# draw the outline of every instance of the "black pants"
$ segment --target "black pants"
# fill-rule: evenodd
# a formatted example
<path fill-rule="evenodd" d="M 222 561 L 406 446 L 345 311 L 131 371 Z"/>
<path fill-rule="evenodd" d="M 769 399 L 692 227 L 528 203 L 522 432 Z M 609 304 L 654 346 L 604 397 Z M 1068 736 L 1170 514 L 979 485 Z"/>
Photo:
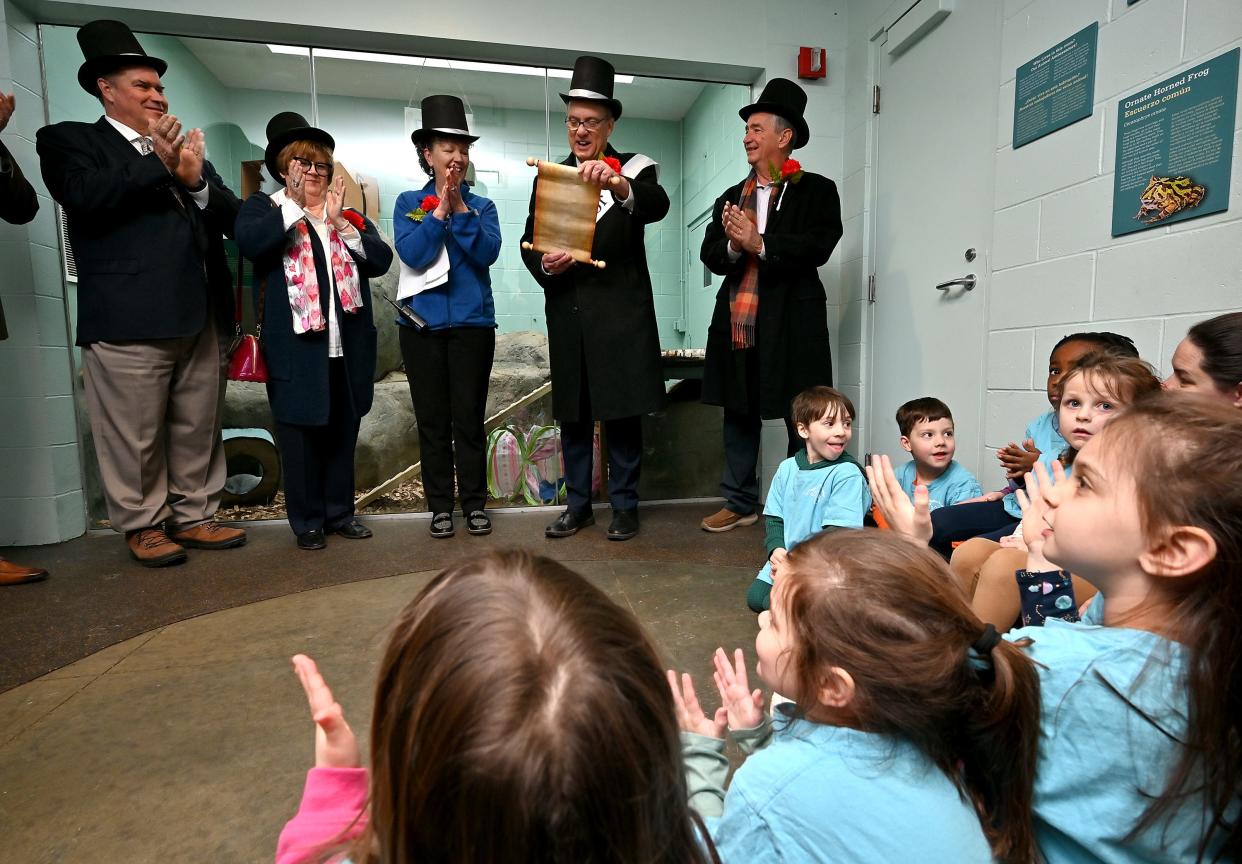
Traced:
<path fill-rule="evenodd" d="M 486 501 L 486 438 L 484 431 L 486 403 L 495 348 L 495 329 L 482 327 L 468 327 L 421 331 L 405 326 L 399 328 L 400 345 L 419 431 L 423 482 L 429 510 L 434 513 L 452 512 L 454 502 L 454 465 L 463 514 L 484 509 Z"/>
<path fill-rule="evenodd" d="M 745 389 L 745 401 L 749 410 L 742 412 L 725 407 L 723 421 L 723 440 L 725 461 L 720 487 L 728 510 L 743 515 L 754 513 L 758 507 L 760 487 L 756 469 L 760 453 L 762 420 L 759 408 L 759 391 L 758 352 L 756 348 L 733 351 L 735 367 L 731 384 Z M 805 447 L 786 408 L 785 420 L 788 440 L 786 456 L 792 456 Z"/>
<path fill-rule="evenodd" d="M 591 483 L 593 467 L 593 447 L 594 423 L 590 398 L 585 355 L 581 360 L 582 370 L 579 400 L 579 420 L 558 419 L 561 430 L 566 479 L 568 508 L 580 514 L 591 507 Z M 613 510 L 634 510 L 638 504 L 637 488 L 640 477 L 642 449 L 642 416 L 635 416 L 603 420 L 603 424 L 609 460 L 609 498 Z"/>
<path fill-rule="evenodd" d="M 354 413 L 343 358 L 334 358 L 329 361 L 329 388 L 330 410 L 328 424 L 321 426 L 305 426 L 277 423 L 276 430 L 280 453 L 288 519 L 294 532 L 300 534 L 313 530 L 333 529 L 351 520 L 355 511 L 354 458 L 360 420 Z"/>
<path fill-rule="evenodd" d="M 979 537 L 995 540 L 1012 533 L 1019 521 L 1004 509 L 1003 500 L 970 503 L 938 508 L 932 512 L 933 535 L 928 544 L 947 560 L 952 556 L 953 543 Z"/>

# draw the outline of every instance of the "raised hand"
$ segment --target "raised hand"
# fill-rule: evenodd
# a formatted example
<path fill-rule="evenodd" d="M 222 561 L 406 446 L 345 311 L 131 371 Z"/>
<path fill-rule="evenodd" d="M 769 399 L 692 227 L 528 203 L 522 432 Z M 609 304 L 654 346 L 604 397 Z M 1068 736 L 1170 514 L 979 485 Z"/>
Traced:
<path fill-rule="evenodd" d="M 189 131 L 186 135 L 180 152 L 178 165 L 174 173 L 181 184 L 191 189 L 197 188 L 202 183 L 202 172 L 205 159 L 205 137 L 202 130 L 197 128 Z"/>
<path fill-rule="evenodd" d="M 888 523 L 891 529 L 921 543 L 929 542 L 932 533 L 928 487 L 921 484 L 914 487 L 914 502 L 910 501 L 896 478 L 888 455 L 874 455 L 865 470 L 873 500 Z"/>
<path fill-rule="evenodd" d="M 11 117 L 15 110 L 15 94 L 10 94 L 6 95 L 0 91 L 0 132 L 6 127 Z"/>
<path fill-rule="evenodd" d="M 307 656 L 299 654 L 292 658 L 293 667 L 307 697 L 312 718 L 316 725 L 315 742 L 315 767 L 340 768 L 360 767 L 362 761 L 356 738 L 344 717 L 342 708 L 335 700 L 313 660 Z"/>
<path fill-rule="evenodd" d="M 285 177 L 286 187 L 286 197 L 304 209 L 306 208 L 305 167 L 299 162 L 292 159 L 287 164 Z"/>
<path fill-rule="evenodd" d="M 174 115 L 165 114 L 150 122 L 148 134 L 152 141 L 153 151 L 164 164 L 171 174 L 177 175 L 181 155 L 181 151 L 186 136 L 181 134 L 182 124 Z"/>
<path fill-rule="evenodd" d="M 336 176 L 329 186 L 325 194 L 325 221 L 340 230 L 348 224 L 341 225 L 344 221 L 341 216 L 345 191 L 345 179 L 343 173 Z"/>
<path fill-rule="evenodd" d="M 1022 511 L 1022 534 L 1028 553 L 1027 569 L 1032 572 L 1044 572 L 1060 569 L 1042 555 L 1045 542 L 1044 532 L 1050 528 L 1047 517 L 1052 508 L 1046 495 L 1053 486 L 1065 482 L 1066 476 L 1064 466 L 1058 461 L 1053 463 L 1051 476 L 1045 463 L 1037 462 L 1033 471 L 1025 475 L 1025 488 L 1016 491 L 1016 496 Z"/>
<path fill-rule="evenodd" d="M 669 669 L 666 673 L 672 694 L 678 723 L 680 730 L 716 738 L 723 738 L 727 728 L 727 713 L 724 707 L 718 708 L 710 718 L 705 714 L 699 702 L 691 676 L 687 673 L 682 673 L 679 680 L 677 671 Z"/>
<path fill-rule="evenodd" d="M 1009 479 L 1014 479 L 1032 470 L 1041 453 L 1035 445 L 1033 439 L 1025 439 L 1020 447 L 1016 442 L 1010 442 L 1007 446 L 998 450 L 997 456 Z"/>
<path fill-rule="evenodd" d="M 718 648 L 713 656 L 715 669 L 713 677 L 726 714 L 728 728 L 732 730 L 749 729 L 759 726 L 763 719 L 763 697 L 762 690 L 749 688 L 744 652 L 740 649 L 735 649 L 732 665 L 723 648 Z"/>

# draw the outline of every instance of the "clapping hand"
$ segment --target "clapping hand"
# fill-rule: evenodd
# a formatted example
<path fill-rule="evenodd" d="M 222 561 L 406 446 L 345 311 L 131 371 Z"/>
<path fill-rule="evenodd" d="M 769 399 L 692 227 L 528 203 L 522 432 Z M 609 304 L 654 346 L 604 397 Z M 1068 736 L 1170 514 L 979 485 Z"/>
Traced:
<path fill-rule="evenodd" d="M 305 174 L 307 169 L 298 160 L 290 159 L 287 166 L 285 175 L 286 187 L 285 191 L 288 199 L 305 209 L 306 202 Z"/>
<path fill-rule="evenodd" d="M 181 150 L 187 136 L 181 134 L 182 124 L 174 115 L 165 114 L 150 122 L 148 134 L 152 141 L 153 151 L 172 175 L 177 176 L 181 157 Z"/>
<path fill-rule="evenodd" d="M 315 768 L 352 768 L 361 766 L 361 756 L 355 735 L 345 719 L 342 708 L 335 700 L 313 660 L 305 655 L 298 654 L 292 658 L 293 666 L 307 697 L 312 718 L 316 725 L 315 740 Z"/>
<path fill-rule="evenodd" d="M 348 223 L 343 220 L 341 216 L 345 191 L 345 178 L 343 173 L 336 176 L 329 186 L 325 194 L 325 221 L 340 231 L 348 227 Z"/>
<path fill-rule="evenodd" d="M 874 455 L 865 470 L 873 500 L 888 523 L 891 529 L 920 543 L 926 543 L 932 538 L 932 529 L 928 487 L 922 484 L 914 486 L 914 499 L 913 504 L 897 480 L 888 455 Z"/>
<path fill-rule="evenodd" d="M 1051 477 L 1046 465 L 1040 461 L 1036 463 L 1034 471 L 1025 475 L 1025 489 L 1017 490 L 1016 496 L 1022 511 L 1022 534 L 1028 553 L 1027 570 L 1031 572 L 1047 572 L 1060 569 L 1043 556 L 1045 541 L 1044 532 L 1052 527 L 1046 519 L 1052 508 L 1047 501 L 1046 492 L 1053 486 L 1065 482 L 1066 476 L 1064 466 L 1057 460 L 1052 465 Z"/>
<path fill-rule="evenodd" d="M 735 649 L 732 665 L 722 647 L 713 654 L 715 669 L 713 677 L 727 718 L 727 725 L 730 730 L 753 729 L 763 722 L 763 697 L 761 689 L 749 689 L 744 653 L 741 649 Z"/>
<path fill-rule="evenodd" d="M 1007 479 L 1014 479 L 1032 470 L 1041 453 L 1035 445 L 1033 439 L 1027 438 L 1020 447 L 1016 442 L 1011 442 L 1006 446 L 997 451 L 997 457 L 1006 473 Z"/>
<path fill-rule="evenodd" d="M 721 218 L 724 230 L 732 246 L 737 250 L 757 254 L 762 250 L 762 238 L 757 229 L 756 225 L 742 208 L 732 203 L 725 202 Z"/>
<path fill-rule="evenodd" d="M 15 110 L 15 94 L 6 95 L 0 91 L 0 132 L 6 127 Z"/>
<path fill-rule="evenodd" d="M 710 718 L 705 714 L 699 702 L 691 676 L 687 673 L 682 673 L 679 680 L 677 671 L 669 669 L 666 674 L 672 694 L 679 728 L 684 731 L 715 738 L 723 738 L 728 726 L 727 711 L 725 707 L 718 708 Z"/>
<path fill-rule="evenodd" d="M 197 128 L 189 131 L 186 136 L 180 151 L 178 165 L 174 172 L 177 178 L 182 185 L 190 189 L 198 188 L 202 181 L 203 164 L 205 160 L 205 137 L 202 130 Z"/>

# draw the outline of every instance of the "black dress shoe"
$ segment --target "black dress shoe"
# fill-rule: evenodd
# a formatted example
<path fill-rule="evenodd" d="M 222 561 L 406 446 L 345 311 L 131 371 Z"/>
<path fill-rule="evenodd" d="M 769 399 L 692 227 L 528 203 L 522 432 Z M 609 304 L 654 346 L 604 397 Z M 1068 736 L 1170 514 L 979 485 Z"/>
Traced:
<path fill-rule="evenodd" d="M 490 534 L 492 530 L 492 525 L 489 516 L 482 510 L 475 510 L 470 512 L 466 520 L 467 529 L 469 534 L 478 536 Z"/>
<path fill-rule="evenodd" d="M 326 533 L 332 534 L 336 534 L 347 539 L 366 539 L 373 536 L 373 532 L 355 518 L 350 520 L 338 526 L 326 529 Z"/>
<path fill-rule="evenodd" d="M 589 509 L 581 513 L 576 513 L 571 509 L 567 508 L 553 523 L 545 528 L 545 538 L 562 538 L 574 535 L 581 529 L 596 524 L 593 512 Z"/>
<path fill-rule="evenodd" d="M 429 530 L 431 536 L 438 539 L 447 538 L 454 536 L 454 528 L 452 514 L 447 512 L 434 513 Z"/>
<path fill-rule="evenodd" d="M 297 548 L 304 550 L 320 550 L 326 548 L 326 543 L 324 531 L 320 529 L 315 529 L 310 531 L 297 535 Z"/>
<path fill-rule="evenodd" d="M 633 537 L 639 532 L 639 522 L 636 508 L 631 510 L 615 511 L 606 535 L 609 540 L 624 541 Z"/>

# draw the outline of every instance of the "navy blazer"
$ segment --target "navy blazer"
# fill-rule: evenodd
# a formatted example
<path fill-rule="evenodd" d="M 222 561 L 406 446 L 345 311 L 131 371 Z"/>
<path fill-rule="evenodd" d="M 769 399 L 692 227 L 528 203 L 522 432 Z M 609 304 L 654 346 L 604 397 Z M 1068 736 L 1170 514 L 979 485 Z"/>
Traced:
<path fill-rule="evenodd" d="M 210 164 L 204 163 L 203 176 L 210 190 L 208 207 L 201 210 L 154 153 L 143 156 L 103 117 L 94 123 L 64 122 L 41 128 L 36 135 L 42 174 L 52 197 L 64 207 L 78 272 L 78 346 L 101 341 L 153 340 L 191 336 L 202 331 L 213 312 L 222 334 L 232 328 L 233 280 L 223 250 L 223 235 L 231 236 L 239 202 Z"/>
<path fill-rule="evenodd" d="M 272 412 L 277 422 L 305 426 L 326 426 L 330 416 L 328 330 L 295 334 L 283 268 L 283 256 L 290 242 L 290 231 L 285 230 L 282 212 L 265 193 L 256 192 L 243 203 L 236 219 L 236 238 L 241 253 L 255 263 L 254 300 L 257 320 L 262 319 L 261 343 L 269 374 L 267 389 Z M 366 220 L 361 232 L 364 255 L 351 252 L 357 265 L 363 308 L 344 314 L 336 291 L 320 291 L 321 303 L 335 302 L 350 393 L 350 414 L 359 419 L 371 409 L 376 358 L 376 331 L 368 279 L 384 275 L 392 264 L 393 252 L 370 221 Z M 320 286 L 331 285 L 325 252 L 314 229 L 309 232 Z M 264 294 L 263 310 L 258 309 L 261 286 Z M 329 316 L 325 304 L 324 319 Z"/>

